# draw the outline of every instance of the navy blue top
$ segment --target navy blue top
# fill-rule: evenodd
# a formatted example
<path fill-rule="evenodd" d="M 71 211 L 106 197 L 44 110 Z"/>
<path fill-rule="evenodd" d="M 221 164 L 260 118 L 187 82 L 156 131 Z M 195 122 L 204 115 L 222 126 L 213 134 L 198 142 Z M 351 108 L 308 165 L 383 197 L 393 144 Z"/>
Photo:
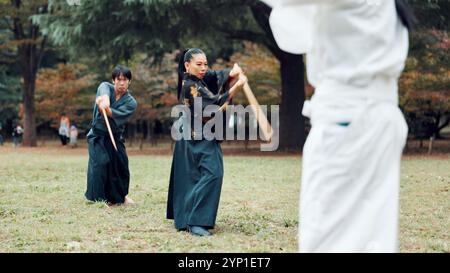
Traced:
<path fill-rule="evenodd" d="M 137 102 L 131 95 L 128 90 L 117 100 L 115 96 L 114 86 L 110 83 L 106 82 L 102 82 L 98 87 L 96 97 L 100 96 L 105 95 L 109 96 L 110 100 L 110 108 L 112 113 L 112 117 L 113 118 L 109 117 L 111 128 L 114 134 L 122 134 L 125 128 L 125 125 L 128 121 L 131 115 L 133 114 L 137 107 Z M 87 136 L 91 136 L 95 135 L 98 130 L 103 132 L 107 132 L 107 128 L 104 124 L 103 118 L 103 114 L 100 113 L 98 105 L 94 103 L 92 126 L 95 130 L 91 129 Z"/>

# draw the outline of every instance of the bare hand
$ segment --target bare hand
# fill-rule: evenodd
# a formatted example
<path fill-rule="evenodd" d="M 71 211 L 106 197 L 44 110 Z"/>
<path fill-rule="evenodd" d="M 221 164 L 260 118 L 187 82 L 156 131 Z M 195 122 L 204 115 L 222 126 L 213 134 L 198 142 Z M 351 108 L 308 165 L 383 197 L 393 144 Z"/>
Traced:
<path fill-rule="evenodd" d="M 112 117 L 113 116 L 112 111 L 110 107 L 108 107 L 103 110 L 105 111 L 107 116 Z"/>
<path fill-rule="evenodd" d="M 238 75 L 243 73 L 243 71 L 241 67 L 236 63 L 234 63 L 234 65 L 231 71 L 230 72 L 230 77 L 234 77 L 238 76 Z"/>
<path fill-rule="evenodd" d="M 107 95 L 103 95 L 98 97 L 97 96 L 96 102 L 99 108 L 103 110 L 104 109 L 109 108 L 110 104 L 110 101 L 108 96 Z"/>

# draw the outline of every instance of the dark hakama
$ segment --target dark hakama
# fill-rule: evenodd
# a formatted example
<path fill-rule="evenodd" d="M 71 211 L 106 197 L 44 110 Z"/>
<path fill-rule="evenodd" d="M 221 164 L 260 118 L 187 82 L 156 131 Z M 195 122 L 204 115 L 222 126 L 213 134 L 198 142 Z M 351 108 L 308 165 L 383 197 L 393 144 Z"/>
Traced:
<path fill-rule="evenodd" d="M 127 91 L 117 102 L 115 98 L 114 85 L 104 82 L 99 86 L 96 97 L 107 94 L 110 98 L 110 107 L 113 114 L 113 118 L 108 118 L 118 150 L 115 150 L 111 141 L 102 113 L 100 113 L 97 105 L 94 106 L 92 127 L 87 136 L 89 155 L 87 178 L 87 188 L 85 196 L 88 200 L 95 201 L 105 201 L 114 204 L 124 202 L 129 188 L 130 175 L 126 151 L 122 134 L 126 123 L 135 110 L 137 106 L 135 99 Z"/>
<path fill-rule="evenodd" d="M 175 227 L 180 230 L 189 228 L 187 226 L 202 226 L 206 228 L 214 228 L 218 209 L 222 185 L 223 175 L 223 157 L 220 143 L 216 140 L 188 140 L 183 139 L 176 141 L 174 151 L 170 179 L 167 207 L 167 219 L 174 219 Z M 229 70 L 223 70 L 221 71 L 208 71 L 203 80 L 201 80 L 191 75 L 187 75 L 184 77 L 181 99 L 191 110 L 191 119 L 192 123 L 194 119 L 193 97 L 201 97 L 203 109 L 210 104 L 221 105 L 227 101 L 229 92 L 225 90 L 229 79 Z M 198 92 L 193 92 L 192 86 Z M 194 128 L 192 124 L 190 128 Z"/>

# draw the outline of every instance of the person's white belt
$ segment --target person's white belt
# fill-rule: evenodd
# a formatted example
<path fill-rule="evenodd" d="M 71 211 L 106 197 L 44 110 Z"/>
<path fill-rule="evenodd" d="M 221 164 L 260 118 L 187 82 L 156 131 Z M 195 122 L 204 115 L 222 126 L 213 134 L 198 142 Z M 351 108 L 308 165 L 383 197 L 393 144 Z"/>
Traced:
<path fill-rule="evenodd" d="M 398 104 L 398 87 L 396 78 L 378 77 L 365 86 L 356 86 L 345 84 L 331 80 L 327 80 L 320 83 L 315 90 L 311 101 L 305 101 L 302 111 L 303 115 L 310 118 L 312 123 L 322 122 L 329 123 L 349 122 L 363 111 L 369 104 L 382 102 L 387 103 Z"/>

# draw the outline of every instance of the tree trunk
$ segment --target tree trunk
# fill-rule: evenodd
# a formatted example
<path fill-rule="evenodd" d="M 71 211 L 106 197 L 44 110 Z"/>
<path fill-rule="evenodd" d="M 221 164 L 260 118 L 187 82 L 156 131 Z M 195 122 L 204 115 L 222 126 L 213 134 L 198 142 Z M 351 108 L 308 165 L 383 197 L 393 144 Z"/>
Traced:
<path fill-rule="evenodd" d="M 24 111 L 23 124 L 24 128 L 23 141 L 23 146 L 36 147 L 37 145 L 36 131 L 35 108 L 35 95 L 34 97 L 35 89 L 35 77 L 36 77 L 35 73 L 30 72 L 28 73 L 24 73 L 23 78 L 24 78 L 23 91 L 23 107 Z"/>
<path fill-rule="evenodd" d="M 40 35 L 38 26 L 34 25 L 27 18 L 27 21 L 21 21 L 21 19 L 18 15 L 22 13 L 26 13 L 29 15 L 46 12 L 46 5 L 22 6 L 22 1 L 18 0 L 15 0 L 11 2 L 12 6 L 17 12 L 15 18 L 13 15 L 13 31 L 15 39 L 21 42 L 18 48 L 18 53 L 20 60 L 21 71 L 23 82 L 23 95 L 22 93 L 24 114 L 23 119 L 23 127 L 24 131 L 23 136 L 23 145 L 33 147 L 37 146 L 35 111 L 35 85 L 36 77 L 39 65 L 44 50 L 46 39 L 44 36 L 39 42 Z M 40 49 L 36 46 L 40 43 Z M 28 28 L 28 32 L 24 31 Z"/>
<path fill-rule="evenodd" d="M 287 151 L 298 151 L 302 149 L 305 139 L 305 120 L 301 113 L 301 112 L 305 98 L 304 67 L 302 55 L 296 55 L 285 53 L 279 59 L 282 84 L 282 98 L 280 108 L 280 136 L 279 149 Z"/>
<path fill-rule="evenodd" d="M 269 19 L 271 11 L 270 7 L 261 1 L 257 1 L 251 8 L 254 19 L 265 34 L 262 36 L 245 34 L 239 37 L 250 41 L 265 45 L 280 62 L 280 67 L 282 86 L 282 99 L 280 107 L 279 146 L 279 150 L 292 151 L 298 151 L 302 149 L 305 138 L 305 123 L 304 118 L 301 113 L 305 97 L 304 76 L 304 70 L 303 57 L 300 55 L 296 55 L 284 52 L 278 46 L 275 40 L 269 23 Z M 239 35 L 234 34 L 237 39 Z"/>

